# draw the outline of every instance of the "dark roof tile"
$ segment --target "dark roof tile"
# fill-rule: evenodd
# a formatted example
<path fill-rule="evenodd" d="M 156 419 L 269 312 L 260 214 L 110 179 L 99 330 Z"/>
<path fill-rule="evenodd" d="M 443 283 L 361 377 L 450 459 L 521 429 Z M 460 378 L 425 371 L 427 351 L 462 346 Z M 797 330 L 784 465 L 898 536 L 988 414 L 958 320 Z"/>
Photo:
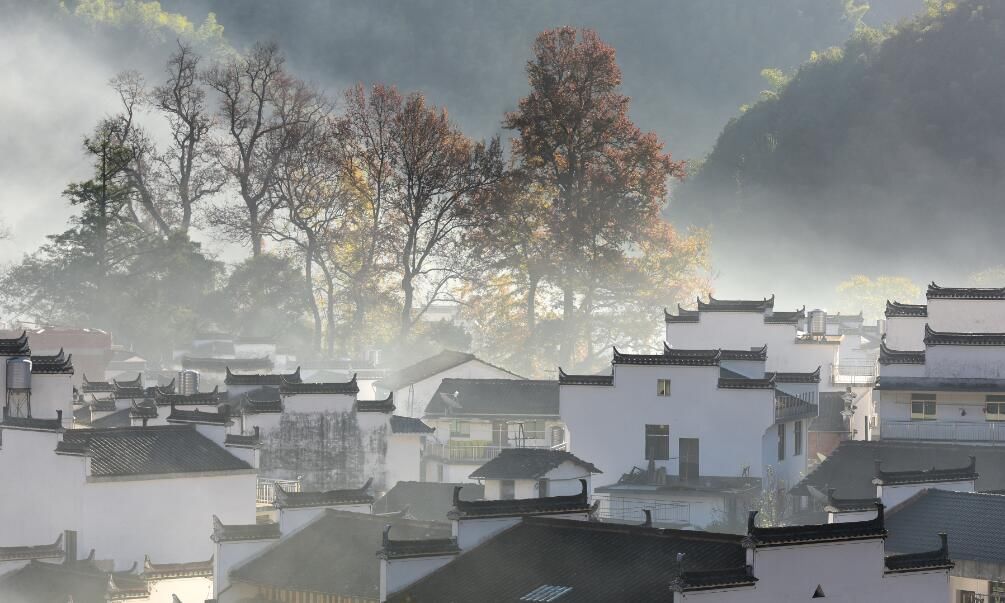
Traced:
<path fill-rule="evenodd" d="M 954 288 L 938 286 L 935 282 L 929 284 L 927 291 L 927 299 L 953 299 L 976 300 L 1001 300 L 1005 299 L 1005 287 L 999 288 L 977 288 L 973 287 L 963 288 Z"/>
<path fill-rule="evenodd" d="M 924 553 L 938 547 L 940 543 L 937 533 L 948 533 L 949 558 L 959 561 L 972 561 L 1005 564 L 1005 522 L 1000 520 L 1005 514 L 1005 496 L 994 494 L 946 491 L 939 489 L 926 489 L 889 511 L 887 519 L 888 536 L 886 550 L 901 553 Z"/>
<path fill-rule="evenodd" d="M 537 479 L 543 476 L 553 469 L 567 462 L 572 462 L 591 473 L 603 473 L 595 465 L 581 459 L 569 452 L 560 450 L 521 448 L 502 449 L 499 455 L 484 464 L 468 476 L 473 479 Z"/>
<path fill-rule="evenodd" d="M 568 593 L 557 599 L 589 603 L 613 601 L 653 602 L 671 600 L 670 586 L 681 576 L 681 562 L 683 558 L 685 573 L 695 584 L 712 581 L 698 573 L 721 570 L 720 579 L 740 587 L 732 572 L 745 566 L 745 553 L 741 545 L 742 536 L 541 517 L 525 517 L 519 523 L 453 560 L 448 564 L 389 597 L 389 603 L 439 603 L 445 601 L 482 601 L 488 592 L 495 601 L 545 600 L 540 598 L 527 598 L 531 593 L 552 592 Z"/>
<path fill-rule="evenodd" d="M 280 384 L 279 390 L 282 395 L 315 394 L 354 395 L 360 392 L 355 374 L 350 381 L 345 382 L 323 383 L 305 383 L 301 381 L 291 382 L 284 382 Z"/>
<path fill-rule="evenodd" d="M 392 415 L 390 422 L 392 433 L 397 434 L 424 434 L 434 432 L 436 429 L 424 423 L 421 419 L 396 415 Z"/>
<path fill-rule="evenodd" d="M 413 519 L 432 521 L 445 521 L 448 513 L 453 509 L 453 495 L 455 487 L 462 487 L 460 497 L 466 500 L 481 499 L 484 495 L 484 486 L 476 483 L 461 484 L 432 482 L 399 481 L 383 496 L 374 502 L 373 513 L 392 513 L 405 512 L 406 516 Z"/>
<path fill-rule="evenodd" d="M 272 359 L 268 356 L 257 358 L 228 358 L 200 357 L 184 355 L 181 362 L 183 369 L 190 370 L 201 370 L 215 372 L 224 372 L 232 369 L 241 371 L 272 370 L 274 366 Z"/>
<path fill-rule="evenodd" d="M 976 470 L 976 457 L 972 455 L 966 465 L 946 468 L 913 469 L 896 471 L 886 471 L 882 469 L 882 461 L 875 461 L 875 476 L 872 483 L 879 485 L 892 485 L 915 484 L 966 481 L 976 481 L 979 476 Z"/>
<path fill-rule="evenodd" d="M 422 522 L 396 517 L 331 510 L 327 510 L 304 528 L 274 544 L 259 555 L 231 570 L 230 577 L 232 581 L 271 586 L 278 589 L 329 594 L 372 600 L 379 599 L 379 565 L 374 554 L 382 547 L 384 526 L 391 525 L 394 534 L 401 538 L 418 539 L 450 537 L 450 526 L 445 523 Z"/>
<path fill-rule="evenodd" d="M 215 514 L 213 520 L 213 531 L 212 540 L 217 543 L 224 542 L 279 539 L 281 534 L 279 523 L 271 522 L 248 524 L 223 524 Z"/>
<path fill-rule="evenodd" d="M 868 441 L 845 441 L 798 484 L 791 490 L 796 495 L 807 495 L 810 487 L 823 495 L 830 488 L 834 488 L 839 496 L 849 498 L 865 498 L 875 496 L 875 486 L 872 482 L 875 472 L 875 461 L 879 460 L 887 471 L 923 470 L 933 468 L 957 468 L 969 464 L 969 456 L 975 456 L 981 469 L 976 488 L 983 491 L 1005 489 L 1005 448 L 978 444 L 917 442 L 884 440 Z"/>
<path fill-rule="evenodd" d="M 886 304 L 885 313 L 886 318 L 901 317 L 927 317 L 927 305 L 923 304 L 907 304 L 894 301 L 894 302 L 887 300 Z"/>
<path fill-rule="evenodd" d="M 48 356 L 41 356 L 37 355 L 30 358 L 32 363 L 31 370 L 32 374 L 73 374 L 74 370 L 72 362 L 72 354 L 64 355 L 64 350 L 60 349 L 56 355 Z"/>
<path fill-rule="evenodd" d="M 924 350 L 918 351 L 904 351 L 891 349 L 883 342 L 880 346 L 879 364 L 883 365 L 904 364 L 925 364 L 926 354 Z"/>
<path fill-rule="evenodd" d="M 950 345 L 955 346 L 994 346 L 996 347 L 1005 346 L 1005 333 L 979 333 L 945 332 L 935 331 L 926 323 L 924 342 L 926 346 Z"/>
<path fill-rule="evenodd" d="M 300 370 L 299 366 L 293 373 L 283 374 L 234 374 L 229 367 L 226 370 L 225 384 L 229 386 L 232 385 L 246 385 L 269 386 L 277 387 L 287 383 L 301 382 Z"/>
<path fill-rule="evenodd" d="M 374 497 L 369 491 L 373 479 L 369 479 L 361 488 L 324 491 L 294 492 L 287 492 L 277 483 L 274 505 L 277 508 L 294 508 L 323 507 L 343 505 L 370 504 L 374 503 Z"/>
<path fill-rule="evenodd" d="M 614 378 L 613 371 L 611 375 L 578 375 L 565 373 L 563 369 L 559 366 L 559 385 L 577 385 L 600 386 L 613 386 Z"/>
<path fill-rule="evenodd" d="M 90 455 L 92 475 L 103 477 L 223 471 L 251 471 L 250 465 L 202 435 L 191 425 L 99 429 L 79 429 L 66 431 L 58 449 L 65 453 Z"/>
<path fill-rule="evenodd" d="M 581 479 L 582 489 L 581 494 L 561 496 L 555 496 L 527 499 L 489 500 L 462 500 L 460 496 L 461 488 L 456 486 L 453 501 L 455 509 L 448 514 L 451 519 L 497 517 L 529 516 L 545 514 L 549 515 L 579 513 L 587 513 L 592 509 L 587 495 L 587 480 Z"/>

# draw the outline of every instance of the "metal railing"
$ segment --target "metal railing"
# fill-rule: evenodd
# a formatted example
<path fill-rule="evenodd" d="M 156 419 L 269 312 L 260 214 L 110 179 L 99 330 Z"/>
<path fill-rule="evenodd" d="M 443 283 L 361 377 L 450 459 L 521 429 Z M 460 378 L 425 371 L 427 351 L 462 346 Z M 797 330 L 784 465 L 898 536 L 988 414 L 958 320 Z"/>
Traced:
<path fill-rule="evenodd" d="M 967 441 L 974 442 L 1005 442 L 1005 423 L 993 422 L 955 422 L 933 421 L 906 421 L 880 420 L 880 439 L 893 440 Z"/>
<path fill-rule="evenodd" d="M 595 496 L 592 502 L 600 501 L 596 515 L 601 519 L 638 522 L 642 523 L 645 519 L 643 510 L 650 510 L 653 522 L 658 523 L 690 524 L 690 504 L 681 502 L 666 502 L 647 499 L 626 498 L 614 495 L 608 496 Z"/>
<path fill-rule="evenodd" d="M 300 492 L 302 487 L 301 479 L 292 480 L 258 477 L 257 488 L 256 503 L 260 505 L 270 505 L 274 503 L 276 491 L 275 488 L 277 484 L 284 490 L 288 492 Z"/>
<path fill-rule="evenodd" d="M 495 458 L 504 450 L 516 448 L 516 446 L 507 446 L 476 444 L 469 445 L 462 441 L 455 440 L 450 443 L 441 443 L 433 442 L 427 443 L 424 451 L 425 455 L 447 461 L 460 462 L 484 462 Z M 527 445 L 522 448 L 548 449 L 553 447 L 542 445 Z"/>
<path fill-rule="evenodd" d="M 870 385 L 874 384 L 878 373 L 878 364 L 875 362 L 862 361 L 858 362 L 845 362 L 831 365 L 831 384 L 856 385 Z"/>

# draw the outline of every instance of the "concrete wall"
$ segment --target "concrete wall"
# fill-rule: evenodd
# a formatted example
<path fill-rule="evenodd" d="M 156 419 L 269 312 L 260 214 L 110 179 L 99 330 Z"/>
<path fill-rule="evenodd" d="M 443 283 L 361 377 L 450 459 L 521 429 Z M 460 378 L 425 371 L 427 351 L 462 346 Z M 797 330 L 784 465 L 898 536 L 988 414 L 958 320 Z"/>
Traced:
<path fill-rule="evenodd" d="M 948 346 L 941 345 L 927 347 L 925 365 L 927 376 L 957 378 L 963 377 L 976 378 L 1005 378 L 1005 347 L 995 346 Z"/>
<path fill-rule="evenodd" d="M 1005 303 L 999 300 L 930 299 L 928 303 L 928 313 L 927 322 L 935 331 L 1000 333 L 1005 331 Z"/>
<path fill-rule="evenodd" d="M 134 561 L 142 562 L 145 554 L 161 563 L 188 562 L 209 559 L 215 552 L 211 539 L 213 514 L 217 515 L 225 524 L 255 524 L 255 499 L 257 475 L 251 472 L 243 475 L 218 475 L 214 476 L 96 481 L 91 477 L 82 493 L 82 513 L 78 529 L 80 553 L 84 555 L 93 548 L 100 559 L 115 559 L 117 567 L 128 566 Z"/>
<path fill-rule="evenodd" d="M 213 578 L 201 577 L 186 577 L 184 578 L 163 579 L 148 582 L 149 594 L 148 603 L 173 603 L 172 596 L 176 595 L 179 601 L 186 603 L 190 601 L 197 603 L 213 598 Z"/>
<path fill-rule="evenodd" d="M 924 340 L 925 324 L 931 321 L 926 317 L 892 317 L 887 319 L 885 331 L 886 338 L 885 343 L 891 349 L 904 351 L 911 350 L 916 351 L 925 349 Z"/>
<path fill-rule="evenodd" d="M 32 416 L 37 418 L 52 419 L 56 418 L 58 409 L 63 412 L 63 426 L 67 428 L 71 427 L 73 416 L 72 412 L 73 394 L 72 374 L 32 374 L 31 404 Z"/>

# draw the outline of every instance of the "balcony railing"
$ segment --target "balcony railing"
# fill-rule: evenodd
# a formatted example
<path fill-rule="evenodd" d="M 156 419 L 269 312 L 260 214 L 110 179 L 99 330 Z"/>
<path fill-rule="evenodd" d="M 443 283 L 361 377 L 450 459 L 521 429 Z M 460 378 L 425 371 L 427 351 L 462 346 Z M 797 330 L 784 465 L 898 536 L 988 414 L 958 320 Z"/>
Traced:
<path fill-rule="evenodd" d="M 860 361 L 858 362 L 844 362 L 831 365 L 831 383 L 845 385 L 861 385 L 866 386 L 874 384 L 878 373 L 878 366 L 877 362 Z"/>
<path fill-rule="evenodd" d="M 630 498 L 625 498 L 615 495 L 594 497 L 593 501 L 599 501 L 600 505 L 597 511 L 597 516 L 601 519 L 636 522 L 640 523 L 645 519 L 643 510 L 651 510 L 653 523 L 690 524 L 690 504 L 680 502 L 665 502 L 653 500 Z"/>
<path fill-rule="evenodd" d="M 503 450 L 515 448 L 515 446 L 507 446 L 489 445 L 478 443 L 469 444 L 462 440 L 454 440 L 446 444 L 434 442 L 428 443 L 425 448 L 425 455 L 446 461 L 455 462 L 484 462 L 492 459 L 499 455 Z M 523 448 L 549 449 L 554 447 L 548 446 L 536 446 L 528 445 Z M 564 449 L 563 443 L 560 449 Z"/>
<path fill-rule="evenodd" d="M 290 492 L 301 492 L 301 479 L 293 480 L 278 479 L 258 477 L 256 503 L 260 505 L 270 505 L 274 504 L 276 491 L 275 488 L 277 484 L 285 491 Z"/>
<path fill-rule="evenodd" d="M 986 442 L 1005 442 L 1005 423 L 991 422 L 955 422 L 933 421 L 904 421 L 882 420 L 880 424 L 880 439 L 891 440 L 921 440 L 944 441 Z"/>

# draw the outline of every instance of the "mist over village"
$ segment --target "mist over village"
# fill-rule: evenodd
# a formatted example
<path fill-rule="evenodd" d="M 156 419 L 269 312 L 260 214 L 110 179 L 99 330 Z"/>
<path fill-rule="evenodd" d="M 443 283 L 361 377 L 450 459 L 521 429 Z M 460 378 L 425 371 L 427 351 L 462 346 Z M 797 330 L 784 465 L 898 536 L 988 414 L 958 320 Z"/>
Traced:
<path fill-rule="evenodd" d="M 1005 0 L 635 0 L 301 0 L 0 0 L 0 596 L 0 603 L 682 603 L 874 602 L 1005 603 L 1005 211 Z"/>

